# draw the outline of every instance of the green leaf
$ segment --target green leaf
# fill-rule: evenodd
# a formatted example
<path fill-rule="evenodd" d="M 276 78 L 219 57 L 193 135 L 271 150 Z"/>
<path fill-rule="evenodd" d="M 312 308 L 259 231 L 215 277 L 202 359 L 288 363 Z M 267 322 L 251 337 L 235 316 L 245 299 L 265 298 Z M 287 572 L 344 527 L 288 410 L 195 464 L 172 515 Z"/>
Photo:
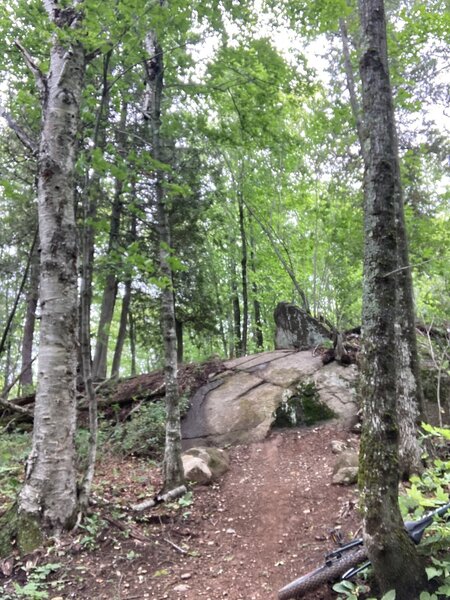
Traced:
<path fill-rule="evenodd" d="M 381 600 L 395 600 L 396 596 L 396 591 L 394 590 L 390 590 L 385 594 L 384 594 Z"/>
<path fill-rule="evenodd" d="M 442 573 L 442 569 L 437 569 L 434 567 L 428 567 L 425 569 L 427 574 L 428 580 L 430 580 L 436 577 L 439 577 Z"/>
<path fill-rule="evenodd" d="M 341 581 L 334 585 L 332 589 L 337 592 L 340 593 L 347 593 L 355 589 L 355 584 L 349 581 Z"/>

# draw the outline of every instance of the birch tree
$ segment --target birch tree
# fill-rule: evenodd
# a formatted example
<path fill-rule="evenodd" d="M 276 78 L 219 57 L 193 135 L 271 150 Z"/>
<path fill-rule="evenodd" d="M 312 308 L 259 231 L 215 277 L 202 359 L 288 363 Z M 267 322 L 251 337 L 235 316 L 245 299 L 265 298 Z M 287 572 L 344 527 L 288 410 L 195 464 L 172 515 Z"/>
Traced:
<path fill-rule="evenodd" d="M 166 435 L 163 471 L 164 479 L 164 488 L 169 491 L 184 482 L 184 473 L 181 460 L 181 437 L 179 401 L 177 351 L 175 323 L 175 312 L 172 270 L 170 262 L 171 242 L 169 212 L 164 187 L 164 174 L 161 167 L 164 162 L 161 134 L 161 106 L 164 82 L 164 55 L 156 31 L 149 31 L 145 41 L 145 48 L 149 58 L 145 61 L 146 77 L 146 93 L 144 105 L 144 114 L 149 124 L 152 153 L 152 157 L 156 165 L 154 188 L 159 248 L 159 268 L 161 280 L 161 319 L 164 354 L 165 395 L 166 409 Z M 162 0 L 159 5 L 165 6 Z"/>
<path fill-rule="evenodd" d="M 27 461 L 24 484 L 18 498 L 17 538 L 21 551 L 29 551 L 38 544 L 44 532 L 54 534 L 73 525 L 76 516 L 77 502 L 74 438 L 76 423 L 76 399 L 75 394 L 77 331 L 77 253 L 74 205 L 74 174 L 80 105 L 86 61 L 85 51 L 76 38 L 76 31 L 82 21 L 82 12 L 78 10 L 78 2 L 66 3 L 63 8 L 55 1 L 47 0 L 42 3 L 55 30 L 51 47 L 48 73 L 44 74 L 29 52 L 17 40 L 16 44 L 35 79 L 42 106 L 42 122 L 38 155 L 38 206 L 40 249 L 40 299 L 41 317 L 38 366 L 32 449 Z"/>
<path fill-rule="evenodd" d="M 416 599 L 426 580 L 424 571 L 414 546 L 404 528 L 398 504 L 398 429 L 396 380 L 398 376 L 398 367 L 392 356 L 396 343 L 396 301 L 398 254 L 397 214 L 398 191 L 400 186 L 393 107 L 387 58 L 386 27 L 383 0 L 359 0 L 362 35 L 362 52 L 360 67 L 363 90 L 363 140 L 365 168 L 365 238 L 364 261 L 362 393 L 364 400 L 363 436 L 361 450 L 361 482 L 364 517 L 364 541 L 382 592 L 395 588 L 397 600 L 411 600 Z"/>

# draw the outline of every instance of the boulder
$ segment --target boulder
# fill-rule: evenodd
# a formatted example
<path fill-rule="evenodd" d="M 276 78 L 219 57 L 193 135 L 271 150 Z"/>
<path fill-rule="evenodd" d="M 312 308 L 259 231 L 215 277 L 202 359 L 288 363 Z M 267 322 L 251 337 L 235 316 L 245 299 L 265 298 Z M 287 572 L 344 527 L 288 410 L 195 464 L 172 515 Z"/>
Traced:
<path fill-rule="evenodd" d="M 181 423 L 183 443 L 183 449 L 199 446 L 222 446 L 260 441 L 269 433 L 280 411 L 293 418 L 281 426 L 293 426 L 310 424 L 324 418 L 339 418 L 346 425 L 357 413 L 356 396 L 354 390 L 354 381 L 356 377 L 356 366 L 345 367 L 335 362 L 324 366 L 320 358 L 309 351 L 278 350 L 234 359 L 224 363 L 225 371 L 210 380 L 195 393 L 191 400 L 191 407 Z M 301 401 L 298 407 L 293 406 L 297 400 Z"/>
<path fill-rule="evenodd" d="M 275 339 L 275 345 L 276 349 L 285 349 L 289 348 L 299 350 L 305 350 L 321 344 L 331 339 L 331 333 L 324 325 L 296 305 L 285 302 L 280 302 L 277 306 L 274 312 L 274 317 L 276 326 Z"/>
<path fill-rule="evenodd" d="M 358 479 L 358 467 L 344 467 L 334 474 L 331 482 L 335 485 L 352 485 L 357 483 Z"/>
<path fill-rule="evenodd" d="M 355 423 L 357 412 L 356 381 L 358 372 L 356 365 L 343 366 L 336 362 L 332 362 L 317 371 L 313 374 L 312 378 L 319 393 L 321 401 L 329 407 L 343 421 L 345 426 L 351 428 Z"/>
<path fill-rule="evenodd" d="M 185 478 L 189 481 L 203 485 L 207 484 L 221 477 L 229 468 L 229 460 L 228 456 L 224 450 L 212 447 L 194 447 L 183 453 L 182 458 Z"/>
<path fill-rule="evenodd" d="M 333 469 L 332 483 L 340 485 L 351 485 L 357 482 L 358 476 L 358 465 L 359 461 L 357 452 L 351 450 L 342 451 L 337 457 Z"/>
<path fill-rule="evenodd" d="M 184 453 L 184 456 L 193 456 L 199 458 L 205 462 L 211 472 L 212 479 L 214 480 L 219 478 L 229 470 L 229 458 L 227 453 L 222 449 L 214 447 L 192 447 Z"/>
<path fill-rule="evenodd" d="M 211 482 L 212 474 L 205 461 L 198 457 L 189 455 L 183 455 L 182 460 L 185 478 L 188 481 L 199 484 L 204 485 Z"/>

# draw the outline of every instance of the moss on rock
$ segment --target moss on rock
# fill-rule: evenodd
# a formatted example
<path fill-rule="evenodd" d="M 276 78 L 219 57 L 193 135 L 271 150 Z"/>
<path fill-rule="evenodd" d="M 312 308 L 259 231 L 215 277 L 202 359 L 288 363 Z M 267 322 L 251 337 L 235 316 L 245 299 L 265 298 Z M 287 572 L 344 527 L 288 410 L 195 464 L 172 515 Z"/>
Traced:
<path fill-rule="evenodd" d="M 17 504 L 15 504 L 5 512 L 0 518 L 0 558 L 4 558 L 10 555 L 16 548 L 21 555 L 28 554 L 43 544 L 44 538 L 42 530 L 36 518 L 29 515 L 18 514 L 17 508 Z"/>
<path fill-rule="evenodd" d="M 317 422 L 333 418 L 337 415 L 325 404 L 321 400 L 317 388 L 313 382 L 302 382 L 297 385 L 293 394 L 285 398 L 275 412 L 274 427 L 295 427 L 301 425 L 312 425 Z"/>

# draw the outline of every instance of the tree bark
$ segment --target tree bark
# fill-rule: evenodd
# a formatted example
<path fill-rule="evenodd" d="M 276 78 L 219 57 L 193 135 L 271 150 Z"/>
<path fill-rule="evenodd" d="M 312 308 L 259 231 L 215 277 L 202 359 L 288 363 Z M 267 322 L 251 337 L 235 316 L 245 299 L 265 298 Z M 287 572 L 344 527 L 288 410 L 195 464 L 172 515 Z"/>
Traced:
<path fill-rule="evenodd" d="M 26 311 L 23 335 L 22 343 L 21 358 L 22 364 L 20 380 L 20 386 L 22 393 L 27 393 L 32 388 L 33 384 L 32 355 L 36 318 L 36 311 L 38 302 L 39 288 L 39 256 L 35 245 L 31 255 L 30 275 L 26 303 Z"/>
<path fill-rule="evenodd" d="M 97 217 L 98 199 L 102 196 L 101 177 L 95 169 L 91 177 L 92 169 L 86 168 L 84 180 L 84 187 L 81 195 L 83 215 L 83 224 L 81 236 L 83 262 L 81 266 L 82 291 L 80 295 L 80 315 L 79 322 L 80 330 L 79 334 L 80 338 L 79 358 L 81 383 L 84 387 L 82 350 L 83 342 L 83 321 L 89 324 L 89 331 L 84 333 L 89 336 L 89 347 L 90 363 L 92 363 L 92 352 L 90 337 L 91 333 L 90 329 L 94 262 L 95 230 L 95 222 Z M 96 116 L 93 134 L 93 141 L 92 152 L 97 149 L 104 150 L 106 145 L 105 132 L 103 125 L 108 116 L 108 110 L 110 101 L 108 75 L 110 68 L 111 50 L 103 56 L 102 93 Z M 89 367 L 91 373 L 88 378 L 92 378 L 92 364 Z M 84 310 L 85 316 L 81 315 Z"/>
<path fill-rule="evenodd" d="M 133 313 L 131 309 L 129 309 L 129 319 L 128 317 L 129 325 L 129 332 L 130 354 L 131 356 L 130 375 L 134 377 L 137 373 L 136 348 L 136 339 L 135 322 Z"/>
<path fill-rule="evenodd" d="M 396 342 L 395 328 L 397 279 L 394 274 L 397 267 L 396 195 L 398 172 L 396 165 L 395 126 L 387 59 L 386 30 L 383 0 L 360 0 L 360 9 L 363 49 L 360 66 L 363 89 L 365 184 L 365 226 L 363 320 L 362 392 L 364 411 L 360 477 L 364 515 L 364 540 L 382 593 L 395 588 L 397 600 L 412 600 L 417 598 L 425 583 L 425 574 L 414 546 L 404 528 L 398 504 L 398 428 L 396 394 L 396 361 L 391 358 Z"/>
<path fill-rule="evenodd" d="M 183 322 L 177 319 L 175 321 L 176 336 L 177 348 L 177 360 L 178 364 L 182 363 L 184 358 L 183 329 Z"/>
<path fill-rule="evenodd" d="M 54 534 L 73 525 L 77 509 L 74 437 L 76 424 L 76 399 L 75 390 L 77 352 L 77 264 L 76 231 L 74 209 L 74 174 L 77 144 L 76 140 L 85 67 L 85 54 L 82 46 L 75 41 L 68 47 L 55 36 L 51 50 L 49 72 L 46 79 L 39 75 L 39 86 L 43 95 L 43 118 L 38 161 L 38 206 L 41 258 L 40 293 L 41 316 L 37 390 L 36 395 L 32 449 L 27 461 L 24 485 L 19 496 L 18 510 L 21 521 L 25 526 L 19 529 L 20 537 L 32 536 L 38 542 L 34 533 L 47 529 Z M 57 26 L 75 26 L 82 13 L 74 16 L 74 6 L 57 11 L 56 3 L 46 2 L 46 8 Z"/>
<path fill-rule="evenodd" d="M 397 404 L 399 435 L 399 468 L 401 476 L 407 479 L 411 474 L 422 470 L 421 451 L 417 436 L 417 426 L 424 413 L 424 407 L 415 329 L 415 321 L 412 278 L 409 266 L 408 245 L 403 206 L 404 202 L 400 178 L 397 137 L 394 129 L 394 167 L 396 169 L 395 182 L 397 254 L 396 338 L 395 348 L 397 365 Z M 340 27 L 346 77 L 352 111 L 355 120 L 357 133 L 364 161 L 367 163 L 368 157 L 366 157 L 360 106 L 358 101 L 351 60 L 346 22 L 341 18 Z"/>
<path fill-rule="evenodd" d="M 177 353 L 175 323 L 175 313 L 172 272 L 170 262 L 171 241 L 170 232 L 169 214 L 164 191 L 164 172 L 160 169 L 156 169 L 154 183 L 156 204 L 157 226 L 159 237 L 159 262 L 160 274 L 163 285 L 161 292 L 161 315 L 164 355 L 164 369 L 166 393 L 165 397 L 166 407 L 166 432 L 163 470 L 165 491 L 175 488 L 184 483 L 184 473 L 181 458 L 181 438 L 180 421 Z M 162 151 L 161 132 L 161 105 L 164 82 L 164 63 L 163 50 L 153 30 L 146 37 L 146 52 L 151 58 L 145 61 L 147 77 L 146 84 L 146 95 L 144 111 L 151 128 L 152 155 L 155 160 L 162 163 L 164 159 Z M 163 1 L 159 0 L 162 7 Z"/>
<path fill-rule="evenodd" d="M 7 342 L 12 326 L 15 315 L 28 277 L 28 273 L 30 269 L 37 240 L 37 230 L 36 232 L 28 256 L 26 266 L 11 310 L 9 313 L 0 341 L 0 356 L 4 351 L 5 347 L 7 346 Z"/>
<path fill-rule="evenodd" d="M 236 280 L 236 266 L 233 261 L 232 268 L 232 277 L 231 282 L 232 302 L 233 326 L 234 339 L 233 348 L 234 352 L 234 356 L 242 356 L 242 345 L 241 322 L 241 317 L 240 304 L 238 290 L 238 286 Z"/>
<path fill-rule="evenodd" d="M 119 376 L 122 354 L 127 332 L 127 325 L 129 317 L 129 310 L 131 302 L 132 281 L 129 277 L 125 282 L 125 289 L 122 301 L 121 313 L 120 317 L 119 328 L 113 360 L 111 372 L 111 377 L 114 378 Z"/>
<path fill-rule="evenodd" d="M 107 367 L 109 335 L 111 324 L 113 318 L 118 285 L 118 280 L 116 276 L 114 266 L 110 266 L 108 270 L 102 300 L 93 365 L 93 377 L 96 381 L 105 379 L 107 375 Z M 116 177 L 110 225 L 110 231 L 108 247 L 108 256 L 112 257 L 119 245 L 120 226 L 123 209 L 123 202 L 122 198 L 123 188 L 123 181 Z M 126 128 L 127 108 L 127 104 L 124 103 L 121 111 L 120 128 L 117 138 L 117 145 L 119 154 L 123 155 L 125 151 L 125 141 L 124 132 Z"/>
<path fill-rule="evenodd" d="M 238 199 L 239 217 L 239 226 L 241 241 L 241 268 L 242 290 L 242 322 L 241 355 L 246 355 L 247 351 L 248 325 L 249 310 L 248 307 L 248 274 L 247 235 L 246 235 L 244 211 L 244 206 L 242 194 L 242 190 L 240 188 L 237 195 Z M 241 186 L 241 182 L 239 182 L 239 186 Z"/>
<path fill-rule="evenodd" d="M 258 294 L 258 286 L 256 282 L 256 267 L 253 236 L 251 234 L 250 239 L 250 260 L 251 268 L 254 278 L 252 285 L 253 300 L 254 322 L 254 334 L 257 350 L 262 351 L 264 347 L 261 312 L 261 306 Z"/>

